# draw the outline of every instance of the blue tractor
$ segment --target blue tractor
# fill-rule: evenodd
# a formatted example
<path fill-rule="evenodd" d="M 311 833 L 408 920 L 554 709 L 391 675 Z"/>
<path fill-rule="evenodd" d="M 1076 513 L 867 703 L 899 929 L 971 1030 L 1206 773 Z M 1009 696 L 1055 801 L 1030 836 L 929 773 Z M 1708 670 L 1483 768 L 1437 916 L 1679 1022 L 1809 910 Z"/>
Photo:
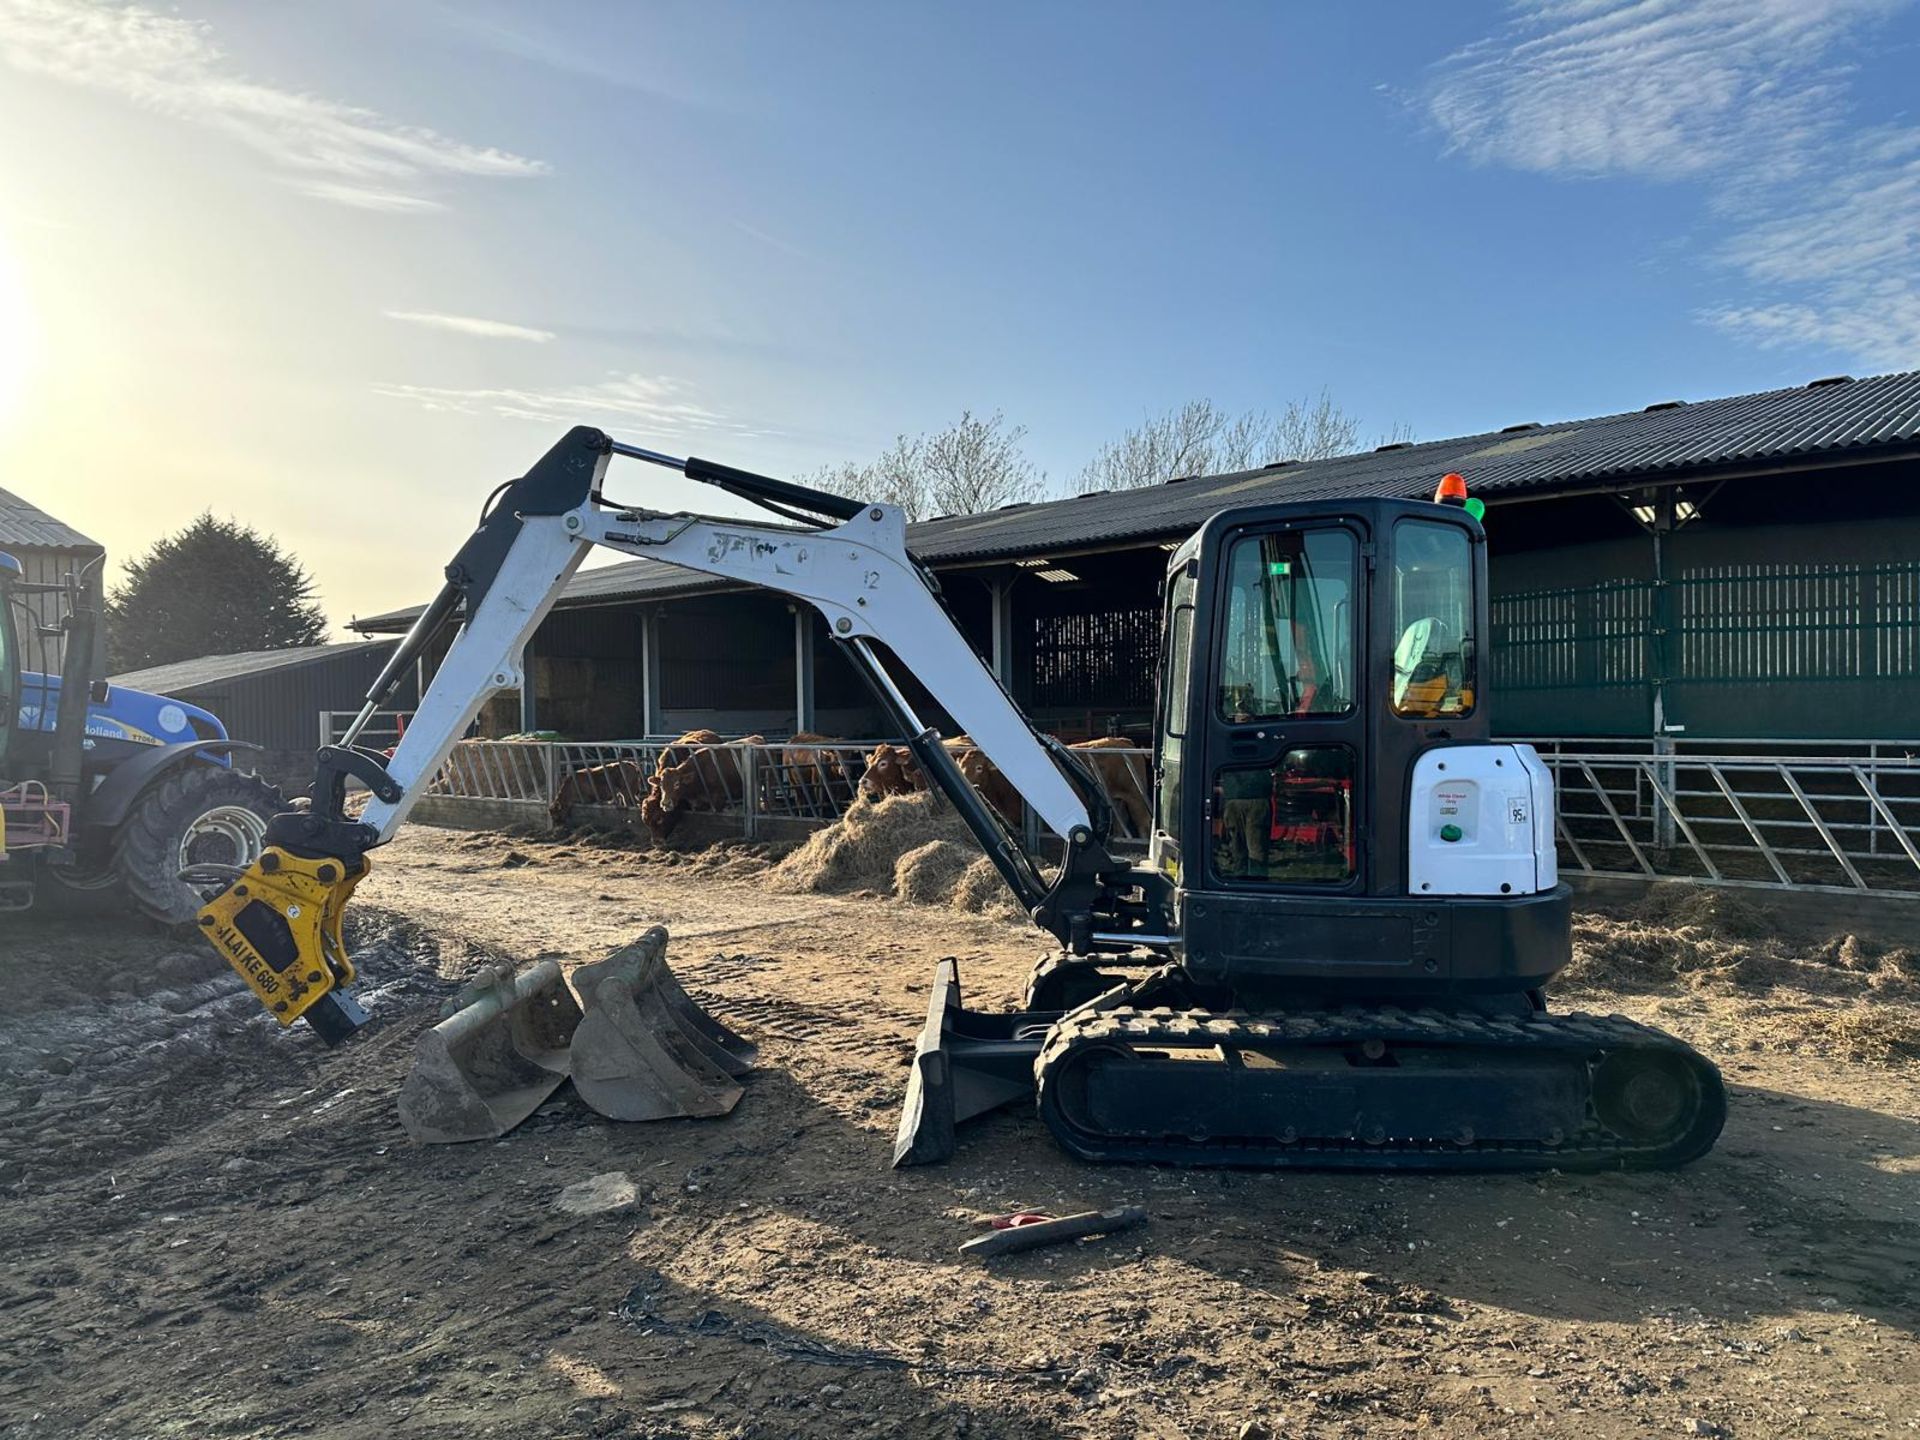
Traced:
<path fill-rule="evenodd" d="M 183 702 L 91 679 L 101 619 L 82 576 L 70 575 L 59 583 L 28 582 L 17 559 L 0 552 L 0 910 L 27 909 L 44 883 L 77 892 L 122 893 L 136 910 L 167 925 L 191 924 L 202 897 L 182 872 L 244 868 L 260 856 L 268 820 L 286 805 L 277 789 L 233 764 L 233 751 L 251 748 L 230 738 L 217 716 Z M 61 644 L 65 655 L 57 667 L 50 661 Z M 51 606 L 35 599 L 56 596 Z"/>

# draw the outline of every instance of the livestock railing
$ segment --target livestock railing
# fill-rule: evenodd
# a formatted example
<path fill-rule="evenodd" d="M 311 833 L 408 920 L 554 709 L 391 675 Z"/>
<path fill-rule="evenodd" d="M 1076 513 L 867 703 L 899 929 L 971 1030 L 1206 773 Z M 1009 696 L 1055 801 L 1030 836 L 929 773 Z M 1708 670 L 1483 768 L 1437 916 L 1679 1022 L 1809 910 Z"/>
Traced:
<path fill-rule="evenodd" d="M 1564 873 L 1742 886 L 1920 897 L 1920 747 L 1878 743 L 1852 755 L 1657 753 L 1623 744 L 1618 749 L 1539 747 L 1556 780 L 1558 852 Z M 854 801 L 872 744 L 734 742 L 700 748 L 654 738 L 627 742 L 461 741 L 431 788 L 434 795 L 525 803 L 565 820 L 585 806 L 638 811 L 665 751 L 700 761 L 680 768 L 681 804 L 688 810 L 733 819 L 744 837 L 756 836 L 764 819 L 829 823 Z M 1116 782 L 1143 798 L 1151 795 L 1151 751 L 1128 748 L 1102 751 L 1093 772 L 1113 801 Z M 1036 848 L 1040 837 L 1028 816 L 1027 841 Z"/>
<path fill-rule="evenodd" d="M 841 816 L 857 797 L 869 754 L 876 743 L 797 743 L 732 741 L 718 745 L 689 746 L 663 738 L 613 742 L 561 742 L 534 740 L 460 741 L 430 788 L 429 795 L 537 804 L 557 819 L 573 818 L 579 807 L 607 807 L 638 812 L 665 753 L 675 768 L 680 809 L 738 818 L 742 835 L 752 837 L 764 819 L 827 823 Z M 1100 760 L 1089 768 L 1118 810 L 1122 808 L 1117 791 L 1134 795 L 1136 814 L 1150 791 L 1151 751 L 1117 747 L 1096 752 Z"/>
<path fill-rule="evenodd" d="M 1543 758 L 1556 777 L 1557 831 L 1562 868 L 1576 873 L 1763 888 L 1920 896 L 1920 762 L 1911 746 L 1873 745 L 1854 755 L 1655 753 L 1543 750 Z"/>

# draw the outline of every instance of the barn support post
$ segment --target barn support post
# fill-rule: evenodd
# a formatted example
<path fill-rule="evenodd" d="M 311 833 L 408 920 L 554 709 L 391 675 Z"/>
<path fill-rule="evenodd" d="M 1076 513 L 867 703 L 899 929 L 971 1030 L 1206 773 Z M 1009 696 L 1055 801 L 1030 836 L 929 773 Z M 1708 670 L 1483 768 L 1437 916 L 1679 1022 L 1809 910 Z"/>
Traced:
<path fill-rule="evenodd" d="M 1014 644 L 1012 594 L 1016 576 L 1006 575 L 985 580 L 991 600 L 991 646 L 990 661 L 993 672 L 1009 693 L 1013 693 Z"/>
<path fill-rule="evenodd" d="M 1667 712 L 1667 686 L 1679 658 L 1675 593 L 1667 572 L 1671 536 L 1674 528 L 1676 493 L 1672 486 L 1663 486 L 1654 495 L 1654 520 L 1651 526 L 1653 592 L 1651 650 L 1653 772 L 1657 782 L 1652 802 L 1655 848 L 1663 852 L 1672 850 L 1676 839 L 1675 814 L 1665 798 L 1675 792 L 1675 737 L 1685 726 L 1670 722 Z"/>
<path fill-rule="evenodd" d="M 742 789 L 742 832 L 745 839 L 750 841 L 757 838 L 759 827 L 759 749 L 752 744 L 739 747 L 740 776 Z"/>
<path fill-rule="evenodd" d="M 519 728 L 524 733 L 530 733 L 537 729 L 537 717 L 538 711 L 534 670 L 534 645 L 531 637 L 522 650 L 520 661 L 522 679 L 519 695 Z"/>
<path fill-rule="evenodd" d="M 793 609 L 794 622 L 795 732 L 816 732 L 814 613 L 810 608 L 796 605 Z"/>
<path fill-rule="evenodd" d="M 642 738 L 655 736 L 665 732 L 661 715 L 660 662 L 657 628 L 658 613 L 652 608 L 642 608 L 639 613 L 640 667 L 642 692 L 641 719 Z"/>

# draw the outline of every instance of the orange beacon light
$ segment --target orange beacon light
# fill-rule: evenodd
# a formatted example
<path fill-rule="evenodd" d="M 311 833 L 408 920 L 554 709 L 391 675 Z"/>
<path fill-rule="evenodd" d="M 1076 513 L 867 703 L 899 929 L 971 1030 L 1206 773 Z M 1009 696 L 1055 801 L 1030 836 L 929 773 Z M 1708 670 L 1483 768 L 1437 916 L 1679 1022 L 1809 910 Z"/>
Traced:
<path fill-rule="evenodd" d="M 1485 511 L 1484 503 L 1468 496 L 1467 486 L 1463 477 L 1455 472 L 1449 472 L 1442 477 L 1434 493 L 1434 502 L 1462 507 L 1477 520 L 1482 519 Z"/>

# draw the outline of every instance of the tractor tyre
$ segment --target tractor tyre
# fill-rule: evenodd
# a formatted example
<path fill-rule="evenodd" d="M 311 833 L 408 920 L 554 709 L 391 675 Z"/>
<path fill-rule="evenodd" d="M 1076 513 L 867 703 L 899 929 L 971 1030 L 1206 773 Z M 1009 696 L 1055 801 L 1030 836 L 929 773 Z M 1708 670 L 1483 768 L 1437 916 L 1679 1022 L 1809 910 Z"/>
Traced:
<path fill-rule="evenodd" d="M 267 822 L 286 806 L 278 789 L 254 775 L 223 767 L 195 764 L 176 769 L 141 795 L 115 836 L 113 864 L 133 904 L 145 915 L 170 926 L 191 925 L 205 897 L 179 877 L 188 864 L 217 863 L 243 869 L 258 859 L 264 848 Z"/>

